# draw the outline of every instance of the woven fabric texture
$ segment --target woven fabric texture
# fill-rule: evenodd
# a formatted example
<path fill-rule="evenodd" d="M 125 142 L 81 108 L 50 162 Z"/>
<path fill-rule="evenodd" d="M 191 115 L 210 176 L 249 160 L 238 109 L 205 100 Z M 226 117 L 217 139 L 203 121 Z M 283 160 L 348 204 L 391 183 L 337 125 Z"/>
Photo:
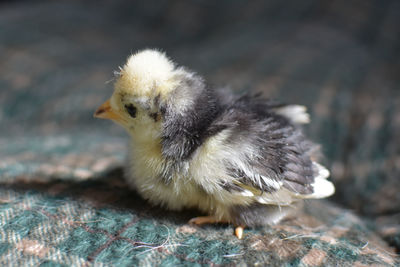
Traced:
<path fill-rule="evenodd" d="M 400 1 L 332 1 L 328 3 L 317 1 L 148 1 L 144 3 L 124 1 L 67 1 L 3 2 L 0 6 L 0 266 L 301 266 L 399 266 L 400 234 L 400 49 Z M 297 214 L 274 226 L 245 230 L 244 240 L 237 240 L 230 225 L 190 226 L 186 221 L 200 214 L 194 210 L 174 212 L 151 206 L 127 186 L 122 176 L 128 138 L 122 129 L 108 121 L 97 120 L 92 117 L 93 112 L 112 92 L 112 74 L 131 52 L 148 47 L 161 48 L 179 63 L 199 72 L 212 84 L 232 87 L 236 92 L 259 91 L 272 98 L 308 106 L 312 121 L 305 129 L 312 140 L 322 144 L 324 163 L 331 171 L 338 192 L 330 199 L 307 201 Z"/>

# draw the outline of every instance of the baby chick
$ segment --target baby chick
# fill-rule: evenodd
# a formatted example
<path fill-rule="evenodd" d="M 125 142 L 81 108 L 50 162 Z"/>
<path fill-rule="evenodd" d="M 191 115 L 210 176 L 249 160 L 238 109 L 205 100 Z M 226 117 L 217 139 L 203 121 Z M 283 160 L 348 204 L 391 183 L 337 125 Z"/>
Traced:
<path fill-rule="evenodd" d="M 161 205 L 173 210 L 179 210 L 183 208 L 196 208 L 209 215 L 191 219 L 189 223 L 198 224 L 223 222 L 235 224 L 235 236 L 242 238 L 243 228 L 278 223 L 300 200 L 327 197 L 334 193 L 334 185 L 325 179 L 329 176 L 329 171 L 316 162 L 317 146 L 306 139 L 298 125 L 306 123 L 310 120 L 303 106 L 293 105 L 281 105 L 257 96 L 246 95 L 238 97 L 209 87 L 199 75 L 183 67 L 179 67 L 163 53 L 156 50 L 143 50 L 129 57 L 126 64 L 120 71 L 112 97 L 98 108 L 94 115 L 98 118 L 111 119 L 125 128 L 131 137 L 127 181 L 146 199 L 154 204 Z"/>

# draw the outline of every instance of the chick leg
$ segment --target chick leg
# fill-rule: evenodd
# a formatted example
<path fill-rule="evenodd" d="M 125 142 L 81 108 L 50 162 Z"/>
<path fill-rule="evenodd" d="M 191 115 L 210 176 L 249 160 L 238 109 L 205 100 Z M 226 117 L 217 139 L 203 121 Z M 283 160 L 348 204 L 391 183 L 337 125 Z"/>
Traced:
<path fill-rule="evenodd" d="M 214 216 L 199 216 L 201 217 L 196 217 L 189 220 L 189 224 L 193 224 L 200 225 L 204 224 L 221 223 L 228 223 L 228 221 L 224 220 L 218 219 Z"/>

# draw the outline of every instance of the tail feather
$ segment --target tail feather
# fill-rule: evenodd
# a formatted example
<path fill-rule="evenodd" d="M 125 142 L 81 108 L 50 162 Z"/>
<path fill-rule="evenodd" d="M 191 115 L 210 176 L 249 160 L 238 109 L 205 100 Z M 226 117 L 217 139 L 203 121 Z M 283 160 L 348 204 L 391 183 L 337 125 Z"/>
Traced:
<path fill-rule="evenodd" d="M 313 194 L 305 195 L 302 197 L 307 198 L 323 198 L 328 197 L 334 194 L 335 190 L 333 183 L 327 180 L 330 174 L 329 170 L 328 170 L 323 166 L 316 162 L 313 162 L 314 166 L 316 170 L 316 175 L 314 179 L 314 183 L 312 183 L 313 190 Z"/>
<path fill-rule="evenodd" d="M 275 111 L 278 114 L 285 117 L 291 121 L 292 123 L 299 124 L 306 124 L 310 122 L 310 117 L 305 106 L 299 105 L 288 105 L 277 108 Z"/>

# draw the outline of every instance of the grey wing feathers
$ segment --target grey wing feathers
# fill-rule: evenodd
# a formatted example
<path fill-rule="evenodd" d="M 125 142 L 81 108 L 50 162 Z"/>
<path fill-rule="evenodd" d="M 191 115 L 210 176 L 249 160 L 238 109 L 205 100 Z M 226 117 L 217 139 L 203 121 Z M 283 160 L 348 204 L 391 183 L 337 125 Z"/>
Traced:
<path fill-rule="evenodd" d="M 265 112 L 271 112 L 284 117 L 294 124 L 306 124 L 310 122 L 310 117 L 305 106 L 292 104 L 286 104 L 270 99 L 263 99 L 260 94 L 245 94 L 237 99 L 236 103 L 237 107 L 241 108 L 251 103 L 252 111 L 261 114 L 265 114 Z"/>
<path fill-rule="evenodd" d="M 316 178 L 320 179 L 325 179 L 330 173 L 320 165 L 312 161 L 311 158 L 316 149 L 316 145 L 306 139 L 299 128 L 294 126 L 292 120 L 281 113 L 282 110 L 288 110 L 288 107 L 298 107 L 300 106 L 280 105 L 274 104 L 256 97 L 246 96 L 242 96 L 228 108 L 226 113 L 222 116 L 220 121 L 229 124 L 233 133 L 230 141 L 234 143 L 246 141 L 251 148 L 252 154 L 245 157 L 245 168 L 241 167 L 229 162 L 227 164 L 227 169 L 231 176 L 235 178 L 239 183 L 259 190 L 263 192 L 271 193 L 284 188 L 299 196 L 316 196 L 316 189 L 321 190 L 315 187 Z M 322 183 L 321 186 L 327 186 Z"/>

